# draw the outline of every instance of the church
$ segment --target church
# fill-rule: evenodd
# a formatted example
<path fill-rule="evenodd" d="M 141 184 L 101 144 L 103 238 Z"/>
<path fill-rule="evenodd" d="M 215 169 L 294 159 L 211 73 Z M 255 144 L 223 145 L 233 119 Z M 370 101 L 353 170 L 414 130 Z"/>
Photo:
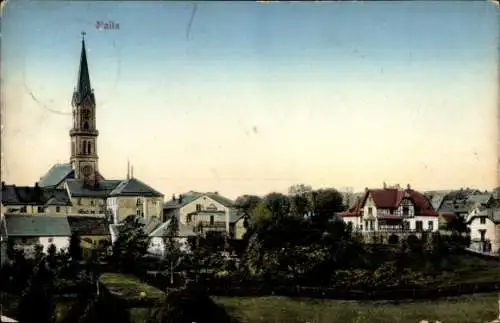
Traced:
<path fill-rule="evenodd" d="M 126 179 L 106 179 L 99 171 L 98 141 L 99 133 L 96 125 L 97 115 L 96 102 L 94 92 L 91 86 L 84 34 L 82 36 L 80 62 L 77 83 L 72 98 L 72 127 L 69 132 L 69 137 L 71 145 L 69 163 L 57 164 L 50 168 L 33 188 L 2 184 L 2 191 L 11 192 L 8 199 L 2 199 L 2 209 L 9 207 L 7 213 L 30 214 L 47 214 L 50 209 L 52 203 L 63 203 L 54 199 L 54 192 L 65 192 L 68 198 L 66 202 L 55 207 L 59 212 L 62 206 L 66 208 L 65 215 L 107 215 L 114 224 L 118 223 L 130 215 L 136 215 L 143 218 L 148 223 L 162 218 L 164 195 L 133 176 L 133 169 L 129 167 Z M 27 192 L 37 192 L 37 194 L 18 194 L 20 189 Z M 31 205 L 36 205 L 31 213 L 26 209 Z M 30 196 L 37 197 L 32 202 Z"/>

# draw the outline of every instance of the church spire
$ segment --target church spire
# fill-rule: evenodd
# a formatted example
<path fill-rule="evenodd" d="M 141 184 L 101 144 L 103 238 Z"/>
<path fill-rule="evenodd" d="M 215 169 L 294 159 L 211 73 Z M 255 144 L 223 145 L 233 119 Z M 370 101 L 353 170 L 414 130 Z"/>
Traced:
<path fill-rule="evenodd" d="M 77 86 L 74 98 L 77 104 L 81 104 L 84 99 L 88 96 L 92 96 L 92 91 L 90 83 L 90 79 L 88 66 L 87 59 L 85 44 L 85 37 L 86 33 L 82 31 L 82 46 L 81 53 L 79 70 L 78 75 Z"/>

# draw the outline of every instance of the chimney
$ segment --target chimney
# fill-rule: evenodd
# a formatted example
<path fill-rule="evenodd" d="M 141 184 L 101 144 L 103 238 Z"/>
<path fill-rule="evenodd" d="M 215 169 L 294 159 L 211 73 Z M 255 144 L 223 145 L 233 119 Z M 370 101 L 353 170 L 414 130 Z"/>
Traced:
<path fill-rule="evenodd" d="M 369 189 L 367 188 L 369 187 L 365 187 L 365 192 L 368 192 Z"/>
<path fill-rule="evenodd" d="M 387 185 L 386 182 L 383 182 L 383 189 L 387 189 Z"/>
<path fill-rule="evenodd" d="M 176 197 L 175 194 L 172 194 L 172 200 L 175 201 L 176 201 Z"/>
<path fill-rule="evenodd" d="M 179 199 L 178 200 L 180 205 L 182 203 L 183 197 L 182 195 L 179 195 Z"/>
<path fill-rule="evenodd" d="M 39 187 L 38 181 L 37 183 L 36 181 L 34 187 L 37 188 Z M 2 184 L 3 186 L 3 181 Z"/>
<path fill-rule="evenodd" d="M 126 178 L 127 180 L 130 179 L 130 162 L 128 159 L 127 164 L 127 178 Z"/>
<path fill-rule="evenodd" d="M 130 178 L 133 179 L 134 178 L 133 171 L 133 164 L 130 169 Z"/>
<path fill-rule="evenodd" d="M 217 195 L 219 194 L 218 191 L 215 191 L 214 194 Z"/>
<path fill-rule="evenodd" d="M 3 181 L 1 182 L 2 188 L 5 187 L 5 182 Z"/>
<path fill-rule="evenodd" d="M 410 184 L 407 184 L 407 190 L 411 190 L 411 188 Z"/>

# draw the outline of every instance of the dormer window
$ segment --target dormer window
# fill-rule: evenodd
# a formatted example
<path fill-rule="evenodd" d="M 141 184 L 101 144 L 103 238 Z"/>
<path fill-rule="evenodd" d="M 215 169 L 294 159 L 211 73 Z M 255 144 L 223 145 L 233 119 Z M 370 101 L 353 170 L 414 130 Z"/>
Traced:
<path fill-rule="evenodd" d="M 198 212 L 202 211 L 202 205 L 200 204 L 196 204 L 196 211 Z"/>
<path fill-rule="evenodd" d="M 409 215 L 409 208 L 408 206 L 404 206 L 402 212 L 403 210 L 403 215 L 405 216 Z"/>
<path fill-rule="evenodd" d="M 371 216 L 373 215 L 373 209 L 374 208 L 370 207 L 368 209 L 368 215 Z"/>

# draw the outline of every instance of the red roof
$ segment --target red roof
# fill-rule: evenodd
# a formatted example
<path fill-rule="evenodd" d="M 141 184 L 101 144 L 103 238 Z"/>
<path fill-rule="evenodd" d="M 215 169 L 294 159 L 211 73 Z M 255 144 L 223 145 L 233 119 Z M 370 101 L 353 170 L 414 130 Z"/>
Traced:
<path fill-rule="evenodd" d="M 376 207 L 382 209 L 391 209 L 398 208 L 404 197 L 407 195 L 414 205 L 416 210 L 416 215 L 423 216 L 438 216 L 438 213 L 433 208 L 428 199 L 422 194 L 414 190 L 410 189 L 384 188 L 386 189 L 367 189 L 362 198 L 354 205 L 346 211 L 340 214 L 345 217 L 359 216 L 361 210 L 369 196 L 371 195 Z"/>

